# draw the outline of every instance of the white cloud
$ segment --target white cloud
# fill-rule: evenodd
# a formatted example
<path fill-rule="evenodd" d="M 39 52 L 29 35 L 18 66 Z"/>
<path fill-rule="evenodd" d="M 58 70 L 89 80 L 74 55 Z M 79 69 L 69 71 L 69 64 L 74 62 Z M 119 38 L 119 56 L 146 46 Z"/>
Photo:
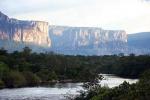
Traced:
<path fill-rule="evenodd" d="M 144 31 L 150 31 L 150 12 L 149 14 L 150 8 L 150 3 L 148 2 L 143 2 L 143 0 L 30 0 L 30 2 L 27 2 L 27 0 L 5 0 L 4 2 L 0 1 L 0 9 L 10 16 L 13 17 L 21 19 L 34 20 L 42 20 L 50 22 L 50 24 L 62 25 L 77 26 L 86 26 L 103 27 L 107 29 L 124 29 L 129 33 Z"/>

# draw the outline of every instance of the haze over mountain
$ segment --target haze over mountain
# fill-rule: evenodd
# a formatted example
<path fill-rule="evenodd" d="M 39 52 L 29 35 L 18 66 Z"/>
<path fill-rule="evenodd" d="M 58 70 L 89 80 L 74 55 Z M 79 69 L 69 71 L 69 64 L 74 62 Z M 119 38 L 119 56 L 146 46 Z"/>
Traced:
<path fill-rule="evenodd" d="M 145 54 L 150 54 L 150 43 L 149 45 L 150 41 L 150 32 L 139 32 L 141 33 L 129 34 L 128 37 L 128 45 L 130 48 L 131 49 L 132 49 L 130 52 L 133 50 L 135 54 L 136 53 Z"/>
<path fill-rule="evenodd" d="M 127 39 L 127 35 L 125 31 L 123 30 L 105 30 L 101 28 L 91 27 L 75 27 L 57 26 L 50 26 L 49 32 L 52 43 L 52 50 L 59 53 L 68 54 L 72 54 L 91 55 L 105 55 L 119 53 L 124 52 L 126 49 Z"/>
<path fill-rule="evenodd" d="M 76 27 L 58 26 L 50 25 L 46 22 L 38 21 L 24 21 L 11 18 L 2 13 L 0 13 L 0 47 L 2 47 L 8 50 L 9 51 L 20 50 L 26 46 L 30 47 L 34 52 L 48 52 L 52 51 L 63 54 L 76 55 L 80 54 L 81 55 L 109 55 L 123 53 L 127 54 L 132 53 L 141 54 L 145 54 L 149 53 L 150 49 L 150 47 L 147 43 L 149 40 L 150 34 L 148 33 L 141 33 L 129 35 L 123 30 L 105 30 L 101 28 L 93 27 Z"/>

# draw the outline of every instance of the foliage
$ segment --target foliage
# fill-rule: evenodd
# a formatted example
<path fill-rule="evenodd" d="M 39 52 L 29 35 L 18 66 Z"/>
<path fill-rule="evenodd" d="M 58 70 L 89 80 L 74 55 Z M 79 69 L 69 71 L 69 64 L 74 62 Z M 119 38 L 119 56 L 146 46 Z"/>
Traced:
<path fill-rule="evenodd" d="M 5 86 L 4 82 L 1 80 L 0 81 L 0 89 L 4 88 Z"/>
<path fill-rule="evenodd" d="M 15 51 L 11 53 L 7 53 L 7 51 L 2 48 L 1 50 L 0 48 L 0 79 L 4 84 L 5 87 L 12 87 L 31 86 L 35 86 L 40 84 L 41 83 L 47 83 L 55 81 L 63 81 L 70 80 L 73 82 L 87 82 L 92 83 L 97 81 L 95 79 L 99 77 L 98 74 L 100 73 L 111 74 L 115 74 L 119 76 L 133 78 L 138 78 L 141 73 L 150 68 L 150 56 L 148 55 L 141 55 L 137 56 L 133 54 L 126 56 L 123 54 L 115 55 L 93 56 L 84 56 L 78 55 L 74 56 L 68 55 L 64 55 L 56 54 L 51 52 L 47 53 L 34 53 L 30 48 L 26 47 L 21 52 Z"/>
<path fill-rule="evenodd" d="M 134 84 L 130 84 L 126 82 L 124 82 L 120 85 L 116 87 L 112 88 L 98 86 L 98 88 L 96 88 L 88 90 L 85 92 L 76 97 L 74 100 L 149 100 L 150 96 L 150 70 L 149 70 L 145 72 L 144 72 L 141 77 L 139 81 L 140 82 L 138 82 Z"/>
<path fill-rule="evenodd" d="M 10 88 L 14 88 L 24 86 L 26 83 L 26 81 L 24 77 L 20 72 L 16 71 L 11 71 L 5 75 L 3 79 L 6 86 Z"/>
<path fill-rule="evenodd" d="M 8 70 L 8 66 L 4 63 L 2 62 L 0 62 L 0 79 L 2 79 L 5 74 L 6 73 L 7 73 L 9 69 Z"/>
<path fill-rule="evenodd" d="M 23 72 L 23 76 L 25 77 L 27 87 L 28 86 L 34 86 L 40 84 L 40 79 L 37 75 L 32 73 L 33 72 Z"/>

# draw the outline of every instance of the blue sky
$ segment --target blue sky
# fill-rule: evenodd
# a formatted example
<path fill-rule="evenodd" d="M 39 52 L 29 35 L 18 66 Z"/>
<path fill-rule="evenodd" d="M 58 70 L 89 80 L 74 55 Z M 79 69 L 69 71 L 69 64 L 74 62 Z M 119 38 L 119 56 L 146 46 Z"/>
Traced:
<path fill-rule="evenodd" d="M 105 29 L 114 29 L 114 30 L 118 29 L 122 29 L 127 31 L 128 34 L 137 32 L 150 31 L 150 4 L 149 0 L 0 0 L 0 11 L 1 11 L 11 17 L 19 19 L 28 20 L 38 20 L 45 21 L 49 22 L 50 25 L 59 25 L 74 26 L 97 27 L 101 27 Z"/>

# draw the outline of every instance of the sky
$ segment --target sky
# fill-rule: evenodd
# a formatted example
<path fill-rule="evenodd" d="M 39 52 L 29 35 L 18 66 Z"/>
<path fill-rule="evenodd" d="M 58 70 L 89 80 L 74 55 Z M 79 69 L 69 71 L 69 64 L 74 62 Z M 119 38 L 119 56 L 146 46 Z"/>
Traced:
<path fill-rule="evenodd" d="M 105 29 L 116 30 L 124 30 L 129 34 L 133 33 L 150 31 L 150 0 L 0 0 L 0 11 L 12 18 L 15 18 L 23 20 L 36 20 L 45 21 L 49 22 L 50 25 L 57 25 L 74 26 L 81 27 L 79 26 L 86 27 L 101 27 Z"/>

